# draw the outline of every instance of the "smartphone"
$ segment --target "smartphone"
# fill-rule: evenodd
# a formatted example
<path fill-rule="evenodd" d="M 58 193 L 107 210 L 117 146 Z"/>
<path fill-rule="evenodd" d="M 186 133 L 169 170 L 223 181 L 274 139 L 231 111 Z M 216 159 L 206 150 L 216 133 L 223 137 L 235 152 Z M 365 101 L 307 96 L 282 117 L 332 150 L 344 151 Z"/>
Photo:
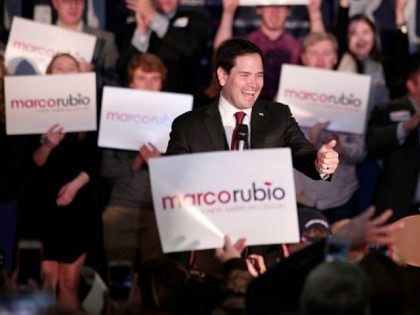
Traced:
<path fill-rule="evenodd" d="M 336 261 L 347 261 L 348 257 L 349 249 L 349 244 L 350 246 L 348 239 L 344 237 L 336 235 L 332 236 L 326 240 L 325 249 L 325 261 L 329 262 Z"/>
<path fill-rule="evenodd" d="M 386 245 L 372 243 L 368 245 L 368 251 L 369 253 L 374 252 L 376 252 L 380 254 L 384 255 L 388 257 L 390 257 L 390 247 Z"/>
<path fill-rule="evenodd" d="M 42 275 L 42 270 L 41 266 L 42 256 L 42 245 L 41 241 L 37 240 L 20 240 L 18 244 L 18 280 L 19 288 L 24 290 L 28 288 L 28 280 L 31 279 L 37 283 L 41 285 Z"/>
<path fill-rule="evenodd" d="M 123 260 L 124 261 L 110 261 L 108 265 L 108 275 L 110 294 L 111 299 L 120 301 L 125 300 L 128 298 L 131 287 L 132 277 L 132 269 L 131 262 Z"/>

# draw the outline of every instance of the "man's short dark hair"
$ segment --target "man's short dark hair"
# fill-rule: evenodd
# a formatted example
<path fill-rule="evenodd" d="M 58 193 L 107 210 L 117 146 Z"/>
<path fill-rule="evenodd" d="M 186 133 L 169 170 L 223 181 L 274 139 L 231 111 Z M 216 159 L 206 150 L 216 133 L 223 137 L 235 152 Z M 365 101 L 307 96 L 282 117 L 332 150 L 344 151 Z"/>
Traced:
<path fill-rule="evenodd" d="M 350 315 L 366 315 L 369 308 L 370 290 L 370 283 L 369 279 L 362 268 L 358 265 L 347 262 L 331 262 L 327 263 L 323 263 L 316 267 L 307 277 L 301 296 L 301 315 L 331 315 L 335 314 Z"/>
<path fill-rule="evenodd" d="M 247 40 L 237 38 L 235 39 L 231 39 L 224 41 L 218 49 L 216 53 L 215 60 L 215 68 L 216 70 L 220 67 L 228 73 L 235 65 L 236 58 L 239 56 L 258 53 L 259 54 L 264 65 L 264 56 L 262 50 L 258 46 L 251 42 Z"/>

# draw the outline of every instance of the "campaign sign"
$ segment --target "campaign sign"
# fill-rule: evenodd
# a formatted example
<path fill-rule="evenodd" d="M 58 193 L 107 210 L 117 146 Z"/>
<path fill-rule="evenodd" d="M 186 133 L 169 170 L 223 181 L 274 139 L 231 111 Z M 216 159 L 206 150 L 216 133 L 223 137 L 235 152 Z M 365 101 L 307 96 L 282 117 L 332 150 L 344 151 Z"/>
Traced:
<path fill-rule="evenodd" d="M 118 149 L 135 150 L 137 151 L 141 145 L 150 142 L 156 146 L 161 152 L 165 152 L 169 139 L 172 121 L 181 114 L 192 109 L 192 105 L 193 99 L 192 95 L 174 93 L 147 91 L 127 88 L 105 87 L 103 93 L 103 97 L 99 133 L 98 146 Z"/>
<path fill-rule="evenodd" d="M 8 135 L 19 134 L 39 134 L 46 133 L 53 125 L 58 124 L 63 127 L 65 132 L 82 131 L 89 131 L 96 130 L 96 77 L 94 73 L 81 73 L 79 74 L 51 75 L 43 76 L 5 76 L 5 83 L 6 130 Z"/>
<path fill-rule="evenodd" d="M 309 0 L 239 0 L 239 5 L 242 6 L 254 6 L 273 5 L 307 5 L 309 2 Z"/>
<path fill-rule="evenodd" d="M 96 37 L 85 33 L 73 31 L 60 27 L 37 22 L 18 17 L 14 17 L 5 53 L 5 62 L 10 74 L 21 73 L 19 69 L 25 69 L 25 74 L 45 74 L 48 65 L 54 55 L 58 53 L 69 53 L 80 61 L 91 63 L 96 42 Z"/>
<path fill-rule="evenodd" d="M 162 157 L 149 160 L 149 165 L 154 205 L 163 252 L 187 251 L 222 247 L 224 235 L 229 234 L 233 240 L 245 237 L 247 245 L 290 243 L 299 242 L 299 236 L 291 153 L 289 148 L 214 152 Z"/>
<path fill-rule="evenodd" d="M 290 106 L 293 115 L 301 127 L 311 127 L 320 122 L 330 122 L 327 127 L 328 130 L 356 134 L 363 134 L 364 132 L 371 78 L 367 75 L 351 74 L 328 70 L 292 65 L 283 65 L 281 73 L 281 80 L 276 100 Z"/>

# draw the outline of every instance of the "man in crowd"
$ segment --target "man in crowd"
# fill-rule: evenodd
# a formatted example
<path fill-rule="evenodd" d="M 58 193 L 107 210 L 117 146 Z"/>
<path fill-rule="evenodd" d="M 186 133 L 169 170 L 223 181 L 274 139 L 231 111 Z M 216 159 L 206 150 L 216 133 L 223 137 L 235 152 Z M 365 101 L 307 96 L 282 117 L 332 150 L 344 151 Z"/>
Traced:
<path fill-rule="evenodd" d="M 356 211 L 356 204 L 353 197 L 358 187 L 358 180 L 356 172 L 356 163 L 362 160 L 365 154 L 364 136 L 348 133 L 328 131 L 329 122 L 321 122 L 315 124 L 309 128 L 302 128 L 309 141 L 316 147 L 318 147 L 334 138 L 338 142 L 335 148 L 340 156 L 340 164 L 335 173 L 331 184 L 324 182 L 311 180 L 299 172 L 295 172 L 295 185 L 297 197 L 297 201 L 300 206 L 320 210 L 327 217 L 330 224 L 345 218 L 352 217 Z M 312 32 L 305 37 L 303 41 L 303 49 L 301 57 L 303 65 L 308 67 L 332 70 L 337 62 L 337 54 L 338 44 L 333 34 L 322 32 Z"/>
<path fill-rule="evenodd" d="M 408 215 L 420 213 L 420 179 L 419 175 L 420 161 L 419 127 L 420 123 L 420 54 L 416 54 L 411 57 L 406 77 L 406 86 L 408 93 L 404 98 L 395 100 L 388 104 L 375 107 L 368 125 L 367 144 L 368 154 L 373 157 L 383 159 L 383 172 L 378 187 L 375 203 L 379 212 L 391 207 L 394 211 L 393 219 L 395 220 Z"/>
<path fill-rule="evenodd" d="M 115 85 L 117 82 L 116 64 L 118 59 L 118 53 L 113 34 L 97 28 L 90 27 L 84 24 L 83 20 L 83 16 L 86 6 L 86 0 L 52 0 L 53 6 L 57 13 L 57 25 L 66 29 L 85 33 L 96 36 L 97 39 L 93 57 L 92 63 L 85 61 L 80 61 L 82 71 L 95 71 L 97 74 L 97 84 L 99 91 L 103 85 Z"/>
<path fill-rule="evenodd" d="M 301 50 L 301 44 L 299 40 L 295 38 L 285 30 L 285 24 L 290 12 L 290 6 L 282 5 L 269 5 L 267 6 L 258 6 L 256 10 L 261 19 L 261 26 L 255 31 L 247 35 L 246 38 L 260 47 L 264 53 L 266 59 L 265 70 L 265 79 L 266 83 L 263 90 L 263 96 L 268 99 L 273 99 L 277 92 L 282 64 L 298 64 Z M 223 41 L 232 37 L 232 32 L 235 13 L 239 5 L 239 0 L 223 0 L 223 10 L 221 20 L 214 41 L 214 47 L 218 48 Z M 311 0 L 307 6 L 310 24 L 312 31 L 323 31 L 324 29 L 320 8 L 321 0 Z"/>
<path fill-rule="evenodd" d="M 120 69 L 124 72 L 127 63 L 131 56 L 138 53 L 152 53 L 162 59 L 168 69 L 168 76 L 165 83 L 164 90 L 173 92 L 188 93 L 194 93 L 198 91 L 198 69 L 199 63 L 206 45 L 209 33 L 209 25 L 208 20 L 205 14 L 198 10 L 182 10 L 178 8 L 178 0 L 159 0 L 155 1 L 147 0 L 126 0 L 127 8 L 135 12 L 135 22 L 128 25 L 127 33 L 131 37 L 127 39 L 126 48 L 120 61 Z"/>

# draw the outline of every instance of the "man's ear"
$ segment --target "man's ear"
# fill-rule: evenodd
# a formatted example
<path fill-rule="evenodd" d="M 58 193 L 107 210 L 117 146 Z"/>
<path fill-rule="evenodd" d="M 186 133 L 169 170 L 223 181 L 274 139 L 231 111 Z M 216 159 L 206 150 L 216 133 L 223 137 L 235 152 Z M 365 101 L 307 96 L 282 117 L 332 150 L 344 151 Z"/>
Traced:
<path fill-rule="evenodd" d="M 218 67 L 216 72 L 219 83 L 222 87 L 225 85 L 228 74 L 223 68 L 219 67 Z"/>

